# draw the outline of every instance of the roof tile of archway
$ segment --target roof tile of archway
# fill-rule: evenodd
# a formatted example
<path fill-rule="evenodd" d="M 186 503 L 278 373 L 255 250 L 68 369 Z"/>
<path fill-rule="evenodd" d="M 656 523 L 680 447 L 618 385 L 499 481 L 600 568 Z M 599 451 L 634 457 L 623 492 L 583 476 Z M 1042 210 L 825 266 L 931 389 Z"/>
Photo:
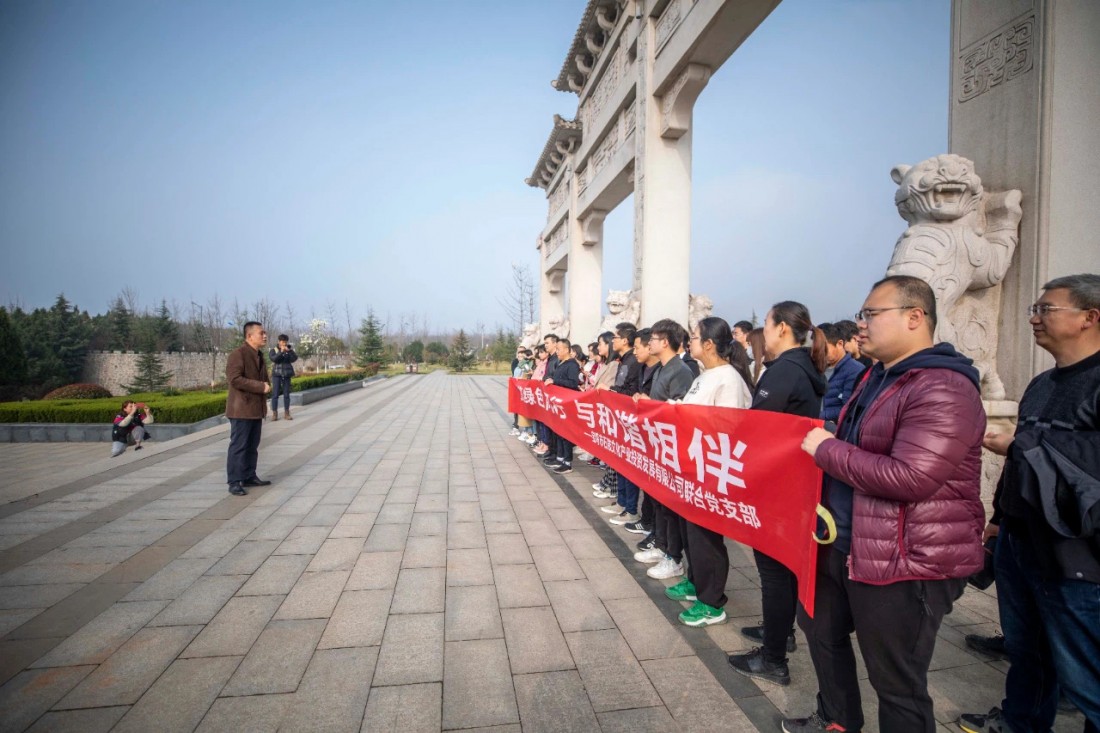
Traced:
<path fill-rule="evenodd" d="M 550 83 L 558 91 L 580 94 L 587 83 L 590 74 L 598 57 L 620 16 L 626 0 L 589 0 L 586 6 L 579 25 L 558 77 Z"/>
<path fill-rule="evenodd" d="M 564 160 L 565 156 L 579 148 L 582 136 L 581 123 L 577 120 L 567 120 L 555 114 L 553 127 L 532 174 L 524 181 L 530 186 L 546 189 Z"/>

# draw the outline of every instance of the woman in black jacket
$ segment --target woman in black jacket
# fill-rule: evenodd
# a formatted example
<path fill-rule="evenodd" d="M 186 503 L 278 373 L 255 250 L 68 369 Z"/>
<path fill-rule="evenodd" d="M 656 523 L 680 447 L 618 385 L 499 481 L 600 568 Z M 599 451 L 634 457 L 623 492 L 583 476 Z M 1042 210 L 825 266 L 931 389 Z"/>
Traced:
<path fill-rule="evenodd" d="M 823 375 L 826 356 L 826 343 L 821 331 L 813 326 L 808 309 L 799 302 L 785 301 L 773 306 L 767 315 L 764 328 L 765 346 L 769 360 L 756 386 L 751 409 L 786 413 L 815 419 L 819 417 L 823 398 L 827 390 L 827 382 Z M 747 653 L 731 655 L 728 663 L 743 674 L 787 686 L 790 682 L 786 653 L 794 649 L 793 628 L 797 605 L 797 579 L 793 572 L 769 556 L 753 550 L 761 582 L 763 625 L 742 628 L 742 635 L 763 645 Z M 812 347 L 803 346 L 812 332 Z"/>

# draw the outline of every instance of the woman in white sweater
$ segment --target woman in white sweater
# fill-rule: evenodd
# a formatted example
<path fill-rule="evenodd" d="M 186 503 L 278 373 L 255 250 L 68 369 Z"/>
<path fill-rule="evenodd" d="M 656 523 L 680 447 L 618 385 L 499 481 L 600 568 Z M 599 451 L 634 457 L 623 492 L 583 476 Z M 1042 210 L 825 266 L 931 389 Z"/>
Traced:
<path fill-rule="evenodd" d="M 742 346 L 732 339 L 731 330 L 726 320 L 715 317 L 701 319 L 691 335 L 689 343 L 691 356 L 699 361 L 703 369 L 683 399 L 683 404 L 688 404 L 748 409 L 752 403 L 751 378 L 747 354 Z M 723 608 L 728 599 L 724 592 L 729 566 L 728 552 L 722 535 L 683 519 L 687 545 L 685 554 L 689 565 L 687 579 L 665 590 L 668 597 L 678 601 L 694 601 L 694 605 L 679 615 L 679 620 L 686 625 L 696 627 L 726 622 L 727 617 Z"/>

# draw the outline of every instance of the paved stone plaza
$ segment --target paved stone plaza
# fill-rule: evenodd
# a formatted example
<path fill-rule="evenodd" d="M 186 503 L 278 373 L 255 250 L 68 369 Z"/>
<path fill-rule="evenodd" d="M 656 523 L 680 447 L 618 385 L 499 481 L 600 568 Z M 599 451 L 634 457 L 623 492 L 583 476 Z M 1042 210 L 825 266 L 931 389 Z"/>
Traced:
<path fill-rule="evenodd" d="M 636 538 L 606 524 L 590 493 L 598 471 L 584 467 L 565 477 L 552 476 L 509 432 L 503 378 L 433 375 L 398 377 L 298 410 L 295 421 L 265 424 L 260 473 L 275 483 L 237 499 L 224 490 L 226 426 L 109 460 L 108 445 L 0 445 L 4 473 L 19 475 L 22 484 L 5 483 L 0 527 L 0 731 L 78 731 L 428 731 L 474 728 L 497 731 L 777 731 L 780 715 L 808 713 L 817 687 L 802 639 L 791 660 L 792 686 L 758 685 L 727 667 L 725 654 L 749 647 L 737 629 L 759 620 L 759 585 L 749 551 L 733 546 L 728 624 L 700 630 L 678 626 L 674 617 L 681 610 L 630 556 Z M 966 651 L 963 636 L 997 630 L 995 597 L 969 589 L 942 627 L 929 680 L 939 719 L 946 725 L 962 711 L 983 711 L 1000 700 L 1005 666 Z M 864 685 L 868 730 L 876 730 L 873 693 Z M 1080 716 L 1061 716 L 1058 730 L 1081 730 Z"/>

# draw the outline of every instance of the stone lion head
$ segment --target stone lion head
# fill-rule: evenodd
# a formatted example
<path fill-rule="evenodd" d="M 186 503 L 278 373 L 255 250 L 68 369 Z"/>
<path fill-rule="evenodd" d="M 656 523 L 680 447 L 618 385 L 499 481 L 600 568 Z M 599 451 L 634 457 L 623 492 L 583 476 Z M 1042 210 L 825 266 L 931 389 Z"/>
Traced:
<path fill-rule="evenodd" d="M 900 216 L 912 225 L 922 221 L 936 221 L 947 222 L 957 220 L 977 211 L 983 194 L 981 180 L 974 171 L 973 161 L 953 154 L 943 154 L 923 161 L 914 166 L 900 165 L 893 167 L 890 178 L 899 185 L 895 195 L 895 202 Z"/>
<path fill-rule="evenodd" d="M 625 310 L 629 303 L 630 299 L 630 291 L 614 290 L 610 290 L 606 300 L 607 305 L 610 313 L 616 315 Z"/>

